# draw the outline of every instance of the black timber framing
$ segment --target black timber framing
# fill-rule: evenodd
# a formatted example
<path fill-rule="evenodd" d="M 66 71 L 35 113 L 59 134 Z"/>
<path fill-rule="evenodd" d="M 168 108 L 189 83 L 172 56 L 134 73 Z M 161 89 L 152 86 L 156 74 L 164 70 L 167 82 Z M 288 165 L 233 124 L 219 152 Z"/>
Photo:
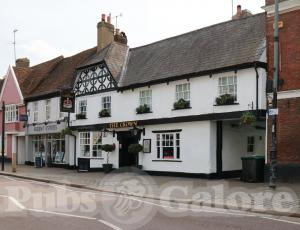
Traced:
<path fill-rule="evenodd" d="M 217 130 L 216 131 L 216 145 L 217 143 L 216 150 L 216 168 L 217 176 L 220 176 L 220 178 L 223 171 L 222 157 L 223 141 L 223 121 L 217 121 L 216 125 Z"/>
<path fill-rule="evenodd" d="M 222 120 L 239 119 L 245 111 L 238 111 L 234 112 L 220 113 L 216 113 L 197 115 L 183 116 L 179 117 L 163 118 L 155 119 L 141 120 L 137 120 L 138 124 L 137 126 L 143 126 L 159 124 L 181 123 L 199 121 L 217 120 Z M 69 127 L 73 130 L 82 131 L 97 131 L 102 130 L 106 128 L 109 128 L 109 123 L 103 123 L 99 124 L 85 125 L 79 126 L 75 126 Z M 267 110 L 258 110 L 258 113 L 260 117 L 265 117 L 266 111 Z"/>

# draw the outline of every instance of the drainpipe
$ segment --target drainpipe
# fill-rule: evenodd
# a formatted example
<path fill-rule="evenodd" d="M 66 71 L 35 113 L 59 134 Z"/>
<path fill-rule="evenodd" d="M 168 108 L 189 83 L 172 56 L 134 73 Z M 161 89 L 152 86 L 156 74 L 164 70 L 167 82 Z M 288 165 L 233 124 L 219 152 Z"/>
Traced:
<path fill-rule="evenodd" d="M 76 136 L 72 134 L 68 134 L 73 137 L 74 137 L 74 166 L 76 169 L 76 148 L 77 142 L 76 144 L 77 141 Z M 70 113 L 68 113 L 68 125 L 67 123 L 69 129 L 70 127 Z"/>
<path fill-rule="evenodd" d="M 259 76 L 257 64 L 255 63 L 256 80 L 256 116 L 258 120 L 259 116 L 258 112 L 259 106 L 259 101 L 258 103 L 259 97 L 259 92 L 258 94 L 259 86 Z"/>

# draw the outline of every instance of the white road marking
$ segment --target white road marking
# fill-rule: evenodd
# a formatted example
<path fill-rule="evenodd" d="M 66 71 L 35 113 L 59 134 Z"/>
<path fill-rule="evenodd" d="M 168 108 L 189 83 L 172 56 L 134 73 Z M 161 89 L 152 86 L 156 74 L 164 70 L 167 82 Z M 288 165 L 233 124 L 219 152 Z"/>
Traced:
<path fill-rule="evenodd" d="M 119 197 L 123 196 L 123 198 L 128 199 L 129 199 L 147 204 L 164 208 L 176 208 L 170 206 L 158 204 L 157 203 L 141 200 L 133 197 L 129 197 L 125 195 L 111 194 L 106 193 L 108 192 L 92 192 L 77 190 L 68 189 L 62 186 L 52 184 L 44 182 L 38 182 L 30 180 L 26 181 L 22 180 L 16 180 L 3 176 L 1 176 L 7 178 L 5 179 L 10 179 L 14 181 L 36 184 L 41 184 L 46 185 L 57 188 L 72 192 L 83 193 L 87 193 L 96 195 L 100 195 L 114 197 Z M 232 215 L 241 216 L 256 217 L 264 219 L 274 220 L 275 221 L 288 223 L 298 225 L 300 225 L 300 223 L 291 221 L 274 218 L 266 216 L 261 216 L 258 214 L 248 214 L 241 212 L 235 211 L 237 212 L 227 211 L 225 208 L 224 211 L 206 210 L 187 208 L 183 208 L 179 207 L 176 209 L 182 209 L 190 211 L 199 212 L 215 213 L 220 214 Z M 31 209 L 27 209 L 15 199 L 12 197 L 14 200 L 10 200 L 15 203 L 19 208 L 28 210 L 32 211 L 41 212 L 59 215 L 82 218 L 87 219 L 96 220 L 96 218 L 87 217 L 83 216 L 79 216 L 68 214 L 53 212 L 41 210 Z M 103 223 L 104 225 L 105 220 L 98 220 L 98 221 Z M 11 199 L 10 197 L 1 195 L 0 196 L 5 197 Z M 116 230 L 117 230 L 121 229 L 115 226 L 114 226 Z M 109 225 L 111 223 L 105 222 Z M 163 202 L 167 202 L 169 201 L 165 201 Z M 146 198 L 149 199 L 151 198 Z"/>
<path fill-rule="evenodd" d="M 18 201 L 13 197 L 10 196 L 8 197 L 9 199 L 10 200 L 18 207 L 23 210 L 24 210 L 27 208 L 24 206 Z"/>
<path fill-rule="evenodd" d="M 106 221 L 102 220 L 98 220 L 98 222 L 102 222 L 100 223 L 104 224 L 109 227 L 115 230 L 122 230 L 122 229 Z"/>
<path fill-rule="evenodd" d="M 84 216 L 69 214 L 57 212 L 49 211 L 42 210 L 36 209 L 29 209 L 31 208 L 27 209 L 26 210 L 34 212 L 43 213 L 51 214 L 56 215 L 71 217 L 84 219 L 91 220 L 97 220 L 96 218 Z"/>
<path fill-rule="evenodd" d="M 273 220 L 280 222 L 290 223 L 291 224 L 300 225 L 300 222 L 297 222 L 286 220 L 275 218 L 263 216 L 262 216 L 259 218 Z"/>

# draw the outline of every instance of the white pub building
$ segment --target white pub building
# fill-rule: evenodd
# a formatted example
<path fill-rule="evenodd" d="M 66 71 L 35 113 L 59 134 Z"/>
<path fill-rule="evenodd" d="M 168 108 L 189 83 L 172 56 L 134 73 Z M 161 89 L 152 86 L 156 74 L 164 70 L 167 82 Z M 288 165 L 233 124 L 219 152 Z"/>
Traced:
<path fill-rule="evenodd" d="M 126 35 L 115 30 L 108 17 L 107 22 L 104 15 L 98 26 L 98 43 L 97 50 L 78 65 L 77 64 L 73 88 L 76 98 L 76 109 L 70 120 L 73 134 L 76 138 L 74 153 L 68 153 L 76 158 L 76 165 L 81 170 L 101 170 L 107 162 L 107 155 L 100 147 L 105 144 L 113 144 L 117 147 L 109 155 L 108 161 L 115 168 L 137 165 L 147 172 L 154 174 L 168 174 L 194 176 L 209 178 L 238 176 L 242 166 L 241 157 L 255 154 L 264 155 L 265 151 L 266 71 L 266 49 L 265 14 L 236 17 L 232 20 L 218 24 L 136 48 L 128 48 Z M 129 144 L 140 143 L 144 148 L 137 159 L 128 153 Z M 29 106 L 34 117 L 34 104 Z M 243 124 L 241 118 L 245 119 Z M 248 124 L 249 120 L 254 122 Z"/>

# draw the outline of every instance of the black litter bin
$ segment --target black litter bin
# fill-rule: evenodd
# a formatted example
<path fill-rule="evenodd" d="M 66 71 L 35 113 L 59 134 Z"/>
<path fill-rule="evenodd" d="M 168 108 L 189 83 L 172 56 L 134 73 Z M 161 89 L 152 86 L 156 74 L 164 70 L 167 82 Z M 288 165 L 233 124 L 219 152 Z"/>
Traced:
<path fill-rule="evenodd" d="M 242 157 L 242 171 L 241 180 L 245 182 L 263 182 L 264 180 L 264 173 L 265 157 L 263 156 L 250 156 L 246 157 Z"/>
<path fill-rule="evenodd" d="M 38 168 L 42 168 L 42 163 L 43 161 L 41 156 L 36 156 L 35 159 L 35 167 Z"/>

